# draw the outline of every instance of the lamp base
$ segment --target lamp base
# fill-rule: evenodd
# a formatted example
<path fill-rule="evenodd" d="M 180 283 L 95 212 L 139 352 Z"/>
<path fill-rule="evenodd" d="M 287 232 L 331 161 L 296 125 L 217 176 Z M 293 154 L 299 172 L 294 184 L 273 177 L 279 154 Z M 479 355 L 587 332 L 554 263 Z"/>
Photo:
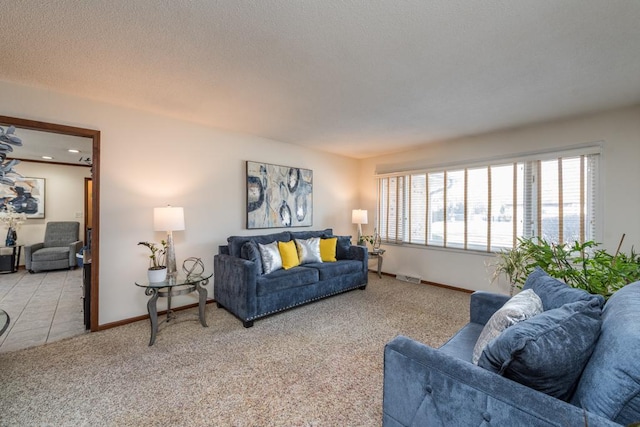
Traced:
<path fill-rule="evenodd" d="M 175 250 L 171 231 L 169 232 L 167 238 L 167 252 L 166 256 L 167 274 L 169 276 L 177 276 L 177 270 L 175 254 Z"/>

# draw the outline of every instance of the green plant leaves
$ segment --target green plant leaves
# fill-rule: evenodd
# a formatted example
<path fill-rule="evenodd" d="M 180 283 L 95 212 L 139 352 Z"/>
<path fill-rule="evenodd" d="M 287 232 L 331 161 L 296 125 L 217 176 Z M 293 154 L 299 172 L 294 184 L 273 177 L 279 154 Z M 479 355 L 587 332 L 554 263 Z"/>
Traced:
<path fill-rule="evenodd" d="M 584 243 L 576 242 L 572 244 L 554 244 L 537 237 L 530 238 L 519 238 L 515 248 L 501 251 L 496 254 L 497 258 L 496 262 L 492 264 L 495 268 L 492 281 L 503 275 L 510 281 L 512 288 L 516 287 L 521 288 L 527 277 L 536 267 L 540 267 L 551 276 L 561 280 L 571 286 L 585 290 L 593 294 L 599 294 L 607 298 L 616 291 L 627 284 L 640 280 L 640 257 L 632 248 L 630 254 L 618 252 L 614 255 L 610 254 L 606 250 L 598 248 L 599 244 L 590 240 Z"/>

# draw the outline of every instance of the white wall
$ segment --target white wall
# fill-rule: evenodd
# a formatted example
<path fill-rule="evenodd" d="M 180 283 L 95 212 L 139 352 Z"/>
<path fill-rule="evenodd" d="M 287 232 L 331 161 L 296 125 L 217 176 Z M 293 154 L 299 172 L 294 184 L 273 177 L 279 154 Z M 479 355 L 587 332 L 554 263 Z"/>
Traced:
<path fill-rule="evenodd" d="M 46 223 L 50 221 L 78 221 L 80 225 L 80 239 L 84 240 L 84 193 L 85 177 L 90 177 L 90 168 L 33 162 L 23 161 L 15 167 L 16 171 L 26 177 L 45 178 L 45 219 L 29 219 L 18 228 L 18 242 L 23 245 L 33 244 L 43 241 Z M 0 238 L 5 237 L 6 227 L 0 233 Z M 24 265 L 24 255 L 21 255 L 21 265 Z"/>
<path fill-rule="evenodd" d="M 371 213 L 375 212 L 376 196 L 376 185 L 373 176 L 376 170 L 411 169 L 455 162 L 468 162 L 493 156 L 511 155 L 553 148 L 567 147 L 585 143 L 603 141 L 603 150 L 601 160 L 601 174 L 602 232 L 598 239 L 608 249 L 614 252 L 622 235 L 626 234 L 623 250 L 627 252 L 634 246 L 640 249 L 640 221 L 636 213 L 640 211 L 640 192 L 636 189 L 640 178 L 640 107 L 633 107 L 576 118 L 431 144 L 419 149 L 399 154 L 368 159 L 361 162 L 360 177 L 361 204 Z M 493 261 L 493 256 L 436 248 L 414 248 L 386 245 L 387 252 L 385 256 L 383 270 L 392 274 L 403 273 L 419 275 L 426 280 L 472 290 L 487 290 L 507 292 L 508 285 L 503 282 L 491 285 L 489 279 L 491 270 L 485 265 Z M 364 230 L 365 234 L 370 234 L 374 227 L 370 223 Z"/>
<path fill-rule="evenodd" d="M 136 245 L 141 240 L 161 240 L 165 235 L 153 231 L 152 220 L 153 207 L 169 204 L 185 208 L 186 231 L 174 233 L 178 265 L 188 256 L 201 257 L 208 272 L 213 271 L 213 256 L 229 235 L 266 233 L 266 230 L 245 231 L 245 161 L 249 160 L 301 167 L 313 170 L 314 192 L 313 229 L 332 227 L 338 234 L 352 233 L 351 212 L 357 201 L 357 160 L 350 159 L 258 137 L 236 134 L 148 113 L 69 96 L 41 89 L 0 82 L 0 105 L 4 115 L 101 130 L 100 223 L 100 304 L 99 321 L 101 325 L 145 314 L 147 298 L 142 290 L 134 285 L 135 280 L 146 278 L 147 250 Z M 191 294 L 173 301 L 178 305 L 196 302 L 195 294 Z"/>

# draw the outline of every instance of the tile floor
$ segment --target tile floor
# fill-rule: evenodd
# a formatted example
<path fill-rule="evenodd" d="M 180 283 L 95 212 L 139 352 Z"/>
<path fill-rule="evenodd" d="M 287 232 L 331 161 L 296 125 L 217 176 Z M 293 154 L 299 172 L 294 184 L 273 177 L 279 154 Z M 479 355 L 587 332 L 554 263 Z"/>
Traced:
<path fill-rule="evenodd" d="M 41 345 L 85 333 L 83 318 L 82 293 L 82 269 L 72 270 L 62 270 L 30 274 L 24 270 L 20 270 L 16 273 L 0 275 L 0 308 L 7 312 L 11 318 L 9 328 L 0 337 L 0 352 L 7 352 L 29 347 Z"/>

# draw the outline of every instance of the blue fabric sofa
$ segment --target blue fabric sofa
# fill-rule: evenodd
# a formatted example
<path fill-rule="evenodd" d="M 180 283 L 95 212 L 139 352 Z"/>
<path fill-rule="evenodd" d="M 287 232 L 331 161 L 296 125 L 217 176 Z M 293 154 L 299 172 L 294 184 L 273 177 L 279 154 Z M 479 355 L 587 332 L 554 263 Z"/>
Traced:
<path fill-rule="evenodd" d="M 502 307 L 509 297 L 485 292 L 475 292 L 470 298 L 470 322 L 438 350 L 403 336 L 398 336 L 386 345 L 384 355 L 383 426 L 415 426 L 489 425 L 496 426 L 604 426 L 627 425 L 640 421 L 640 281 L 623 287 L 610 298 L 596 317 L 590 317 L 591 324 L 599 324 L 599 329 L 590 350 L 575 353 L 573 339 L 580 341 L 584 334 L 575 324 L 563 330 L 563 338 L 554 344 L 556 350 L 548 348 L 529 365 L 537 366 L 538 360 L 551 365 L 549 370 L 568 367 L 574 370 L 577 377 L 568 397 L 563 400 L 508 378 L 509 369 L 503 369 L 502 375 L 482 367 L 482 357 L 486 359 L 487 349 L 501 340 L 496 338 L 487 345 L 477 366 L 471 362 L 474 345 L 484 326 L 495 311 Z M 570 303 L 569 294 L 576 295 L 573 291 L 582 292 L 546 276 L 542 278 L 545 285 L 554 285 L 545 289 L 535 289 L 535 280 L 528 280 L 525 286 L 540 292 L 545 312 L 556 312 L 574 304 L 597 306 L 599 302 Z M 518 345 L 514 352 L 502 364 L 503 368 L 526 352 L 525 345 Z M 558 349 L 561 360 L 554 364 L 549 358 Z M 547 330 L 544 335 L 553 335 L 564 328 L 560 326 Z M 534 372 L 535 380 L 545 376 L 546 372 L 541 369 Z M 517 324 L 525 324 L 534 320 L 538 315 Z M 578 361 L 582 358 L 586 359 L 584 370 Z M 513 326 L 509 326 L 505 331 L 518 330 Z M 552 310 L 550 304 L 559 310 Z"/>
<path fill-rule="evenodd" d="M 368 282 L 368 253 L 365 247 L 351 245 L 350 236 L 334 236 L 332 228 L 318 231 L 285 231 L 266 235 L 250 236 L 232 236 L 227 239 L 228 244 L 219 247 L 219 253 L 214 256 L 214 298 L 219 308 L 223 307 L 240 319 L 245 327 L 253 327 L 254 320 L 297 306 L 316 300 L 358 288 L 365 289 Z M 294 239 L 308 239 L 313 237 L 327 238 L 337 237 L 336 262 L 307 263 L 287 270 L 280 269 L 264 275 L 257 244 L 267 244 L 275 241 L 288 242 Z"/>

